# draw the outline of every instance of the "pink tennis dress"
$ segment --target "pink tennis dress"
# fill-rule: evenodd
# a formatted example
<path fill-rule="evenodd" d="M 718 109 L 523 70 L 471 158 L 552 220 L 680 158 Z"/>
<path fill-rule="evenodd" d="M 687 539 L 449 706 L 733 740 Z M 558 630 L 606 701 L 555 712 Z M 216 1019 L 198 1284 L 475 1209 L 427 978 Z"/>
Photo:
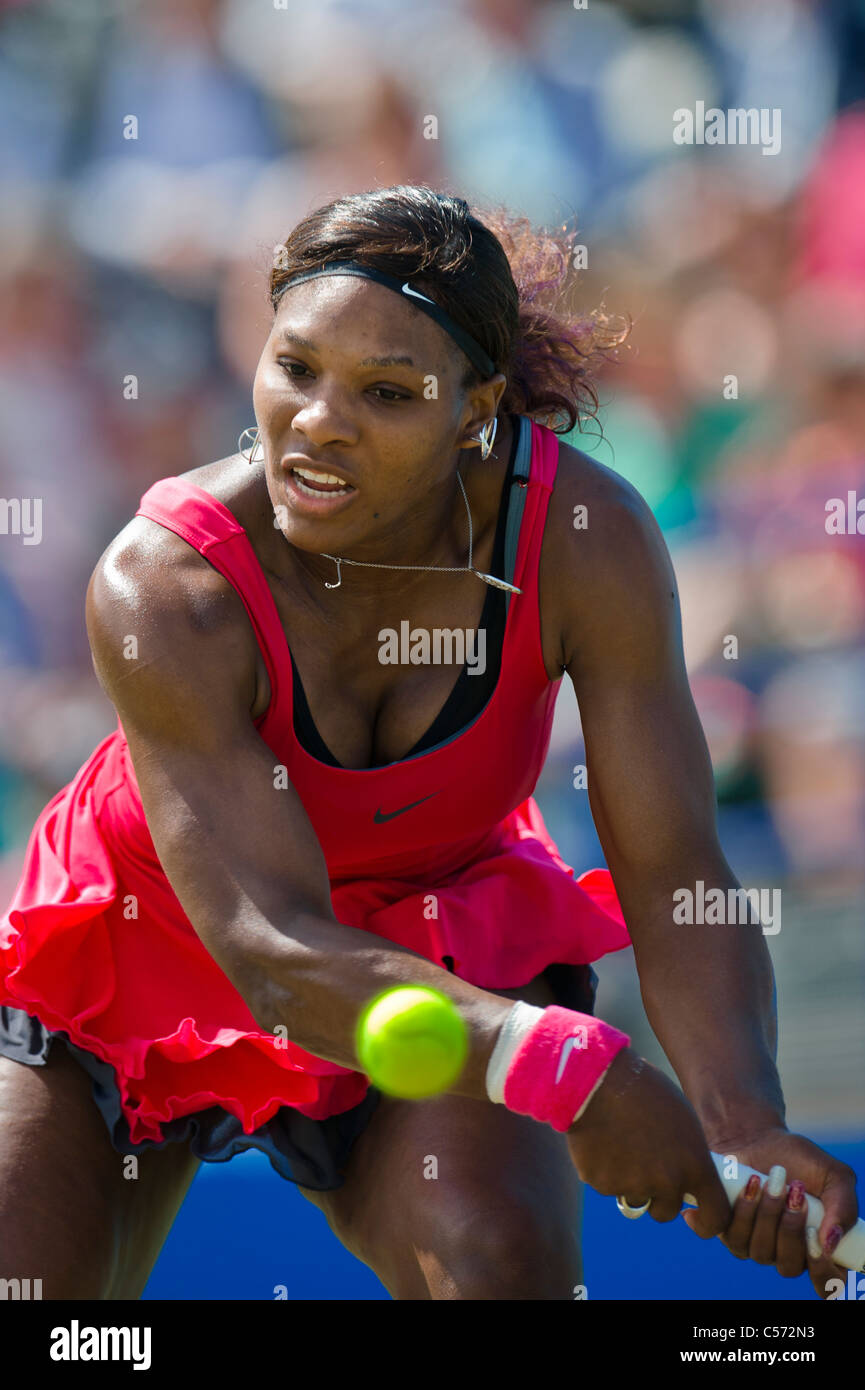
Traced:
<path fill-rule="evenodd" d="M 489 700 L 465 728 L 425 751 L 388 765 L 359 770 L 330 765 L 311 755 L 295 736 L 292 660 L 271 592 L 246 532 L 226 506 L 187 479 L 164 477 L 143 494 L 138 512 L 180 535 L 235 587 L 249 614 L 270 678 L 272 702 L 255 727 L 300 797 L 326 857 L 336 920 L 407 947 L 480 987 L 513 988 L 527 983 L 553 963 L 583 965 L 631 944 L 609 873 L 597 868 L 576 879 L 553 843 L 532 795 L 546 756 L 559 681 L 550 682 L 542 657 L 537 574 L 545 520 L 557 466 L 559 437 L 526 417 L 515 417 L 519 440 L 508 523 L 506 574 L 523 592 L 508 598 L 499 675 Z M 281 1048 L 258 1027 L 241 996 L 206 951 L 179 902 L 155 853 L 120 721 L 73 778 L 44 808 L 31 833 L 20 883 L 0 924 L 0 1004 L 66 1039 L 114 1082 L 115 1116 L 133 1147 L 180 1136 L 184 1119 L 204 1112 L 232 1118 L 240 1140 L 264 1129 L 285 1107 L 316 1122 L 341 1114 L 362 1102 L 370 1084 L 363 1074 L 315 1057 L 291 1042 Z"/>

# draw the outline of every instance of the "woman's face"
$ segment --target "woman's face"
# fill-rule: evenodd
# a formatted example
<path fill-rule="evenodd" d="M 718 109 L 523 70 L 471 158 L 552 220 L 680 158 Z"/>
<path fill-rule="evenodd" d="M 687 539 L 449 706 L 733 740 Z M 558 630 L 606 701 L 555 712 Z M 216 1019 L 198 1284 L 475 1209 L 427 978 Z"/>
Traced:
<path fill-rule="evenodd" d="M 460 384 L 467 365 L 464 356 L 437 324 L 385 287 L 359 277 L 327 276 L 290 287 L 283 295 L 256 372 L 253 391 L 255 413 L 265 453 L 267 486 L 280 530 L 300 550 L 385 558 L 383 552 L 410 527 L 441 519 L 443 503 L 452 497 L 452 481 L 460 447 L 493 415 L 507 381 L 501 373 L 468 392 Z M 319 491 L 326 474 L 341 481 Z M 296 469 L 320 475 L 304 479 Z"/>

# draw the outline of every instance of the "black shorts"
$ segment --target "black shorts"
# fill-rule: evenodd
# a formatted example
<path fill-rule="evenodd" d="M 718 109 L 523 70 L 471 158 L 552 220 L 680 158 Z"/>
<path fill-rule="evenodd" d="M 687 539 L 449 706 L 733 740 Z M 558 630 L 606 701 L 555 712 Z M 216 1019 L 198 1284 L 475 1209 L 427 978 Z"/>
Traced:
<path fill-rule="evenodd" d="M 135 1144 L 130 1142 L 128 1122 L 122 1112 L 114 1068 L 94 1055 L 74 1045 L 63 1031 L 50 1031 L 23 1010 L 0 1005 L 0 1055 L 31 1066 L 44 1066 L 51 1047 L 57 1039 L 91 1077 L 93 1098 L 107 1126 L 111 1145 L 120 1155 L 136 1154 L 147 1148 L 163 1148 L 167 1143 L 188 1142 L 193 1155 L 205 1162 L 226 1162 L 238 1153 L 251 1148 L 264 1152 L 277 1173 L 287 1180 L 317 1191 L 335 1190 L 343 1185 L 345 1169 L 353 1144 L 369 1122 L 381 1098 L 381 1092 L 371 1084 L 364 1099 L 352 1109 L 323 1120 L 313 1120 L 286 1105 L 271 1119 L 251 1134 L 244 1134 L 240 1121 L 221 1107 L 215 1106 L 163 1124 L 163 1141 L 145 1140 Z M 559 1005 L 587 1014 L 593 1013 L 598 978 L 591 965 L 552 964 L 544 972 Z"/>

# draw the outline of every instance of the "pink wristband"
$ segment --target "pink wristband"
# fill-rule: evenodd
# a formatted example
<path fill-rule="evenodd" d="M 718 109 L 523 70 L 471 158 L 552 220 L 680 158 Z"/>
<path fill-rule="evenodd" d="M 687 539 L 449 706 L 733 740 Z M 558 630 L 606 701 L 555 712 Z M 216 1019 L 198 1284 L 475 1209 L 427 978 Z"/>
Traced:
<path fill-rule="evenodd" d="M 554 1005 L 547 1007 L 518 1045 L 508 1067 L 503 1091 L 504 1103 L 509 1110 L 530 1116 L 560 1132 L 567 1131 L 582 1111 L 618 1052 L 630 1044 L 630 1037 L 595 1017 Z"/>

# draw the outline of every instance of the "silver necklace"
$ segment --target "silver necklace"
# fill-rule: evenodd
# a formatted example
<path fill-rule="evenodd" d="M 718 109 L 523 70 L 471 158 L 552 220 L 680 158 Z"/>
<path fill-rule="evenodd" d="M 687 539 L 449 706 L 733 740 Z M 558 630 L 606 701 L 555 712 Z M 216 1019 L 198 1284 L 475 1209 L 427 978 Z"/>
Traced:
<path fill-rule="evenodd" d="M 471 572 L 487 584 L 510 593 L 521 594 L 521 589 L 509 583 L 474 568 L 472 564 L 473 544 L 473 537 L 471 513 L 467 497 L 460 473 L 457 470 L 457 477 L 466 508 L 469 531 L 469 552 L 467 565 L 458 567 L 427 566 L 421 565 L 401 565 L 367 562 L 359 562 L 322 552 L 318 554 L 335 562 L 337 566 L 337 583 L 325 583 L 325 588 L 334 589 L 341 586 L 341 564 L 357 566 L 405 570 L 418 570 L 429 571 L 440 570 L 444 572 Z"/>

